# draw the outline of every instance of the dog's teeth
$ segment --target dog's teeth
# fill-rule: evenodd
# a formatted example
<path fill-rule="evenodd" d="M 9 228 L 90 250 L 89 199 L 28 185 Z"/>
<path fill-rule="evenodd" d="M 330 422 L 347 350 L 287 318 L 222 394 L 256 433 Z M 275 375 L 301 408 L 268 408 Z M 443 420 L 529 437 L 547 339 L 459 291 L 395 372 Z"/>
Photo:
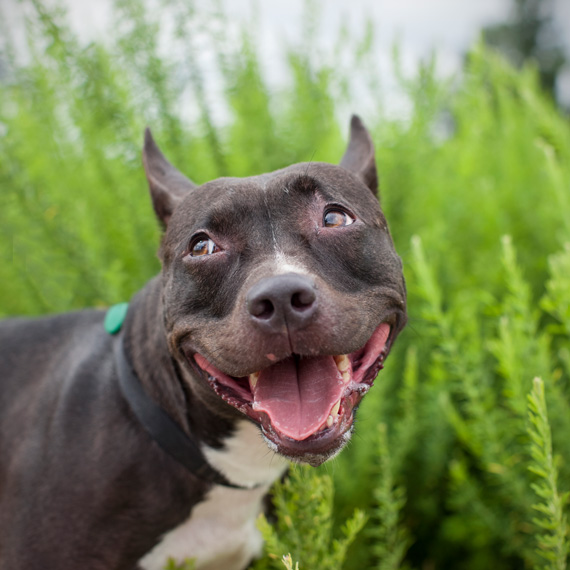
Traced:
<path fill-rule="evenodd" d="M 259 372 L 256 372 L 249 375 L 249 380 L 250 388 L 253 389 L 255 388 L 260 374 Z"/>
<path fill-rule="evenodd" d="M 338 416 L 340 408 L 340 398 L 335 404 L 331 410 L 330 414 L 327 418 L 326 423 L 327 428 L 330 428 L 334 423 L 337 418 L 338 420 Z"/>
<path fill-rule="evenodd" d="M 346 384 L 348 384 L 350 380 L 350 373 L 348 370 L 342 373 L 343 382 Z"/>
<path fill-rule="evenodd" d="M 334 356 L 334 357 L 337 367 L 341 373 L 343 373 L 349 370 L 350 366 L 350 361 L 347 355 L 337 355 L 339 356 Z"/>

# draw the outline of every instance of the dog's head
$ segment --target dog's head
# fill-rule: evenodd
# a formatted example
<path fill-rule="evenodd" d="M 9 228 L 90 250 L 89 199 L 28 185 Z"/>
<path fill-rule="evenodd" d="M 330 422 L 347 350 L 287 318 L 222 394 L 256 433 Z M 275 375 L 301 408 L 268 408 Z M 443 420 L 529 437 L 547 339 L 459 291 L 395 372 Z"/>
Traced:
<path fill-rule="evenodd" d="M 301 163 L 267 174 L 246 178 L 220 178 L 197 187 L 165 159 L 147 130 L 143 158 L 155 210 L 165 229 L 160 254 L 163 266 L 162 299 L 169 347 L 195 392 L 222 414 L 244 414 L 258 424 L 270 447 L 289 458 L 317 465 L 336 453 L 349 440 L 356 407 L 371 386 L 405 320 L 405 286 L 401 266 L 376 196 L 377 180 L 374 150 L 370 136 L 358 117 L 352 117 L 350 142 L 339 166 L 322 163 Z"/>

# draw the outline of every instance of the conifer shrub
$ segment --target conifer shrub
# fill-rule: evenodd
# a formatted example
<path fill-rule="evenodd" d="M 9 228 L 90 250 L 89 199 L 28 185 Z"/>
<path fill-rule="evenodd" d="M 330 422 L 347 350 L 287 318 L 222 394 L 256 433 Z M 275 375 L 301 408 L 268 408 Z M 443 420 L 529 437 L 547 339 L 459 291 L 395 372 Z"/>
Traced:
<path fill-rule="evenodd" d="M 275 522 L 258 521 L 267 545 L 257 569 L 297 568 L 301 570 L 429 568 L 464 570 L 566 568 L 568 549 L 568 496 L 570 481 L 570 125 L 540 88 L 535 69 L 515 70 L 482 44 L 473 47 L 463 72 L 451 81 L 436 77 L 434 59 L 425 62 L 412 78 L 399 73 L 401 93 L 412 103 L 408 119 L 391 118 L 382 107 L 382 81 L 374 64 L 376 46 L 370 26 L 358 38 L 341 29 L 336 51 L 327 58 L 314 44 L 318 7 L 308 2 L 301 42 L 283 49 L 287 80 L 277 88 L 268 82 L 254 31 L 237 31 L 222 11 L 173 0 L 164 0 L 160 16 L 148 13 L 142 0 L 116 0 L 112 32 L 104 43 L 83 44 L 69 26 L 63 11 L 47 9 L 40 0 L 27 0 L 32 13 L 28 25 L 29 58 L 23 62 L 7 40 L 0 56 L 4 63 L 0 91 L 0 316 L 31 315 L 113 304 L 127 299 L 159 270 L 155 254 L 160 234 L 148 198 L 140 160 L 143 127 L 149 125 L 172 162 L 199 183 L 221 175 L 253 175 L 303 160 L 338 161 L 344 148 L 349 111 L 359 112 L 359 96 L 379 103 L 364 119 L 373 132 L 381 178 L 381 200 L 404 265 L 409 291 L 409 323 L 358 413 L 354 440 L 338 458 L 318 469 L 294 467 L 288 480 L 274 487 Z M 200 40 L 210 46 L 209 75 L 203 71 Z M 164 50 L 163 19 L 168 20 L 173 49 Z M 367 80 L 351 90 L 351 79 L 362 69 Z M 192 561 L 170 561 L 170 568 L 192 567 Z"/>

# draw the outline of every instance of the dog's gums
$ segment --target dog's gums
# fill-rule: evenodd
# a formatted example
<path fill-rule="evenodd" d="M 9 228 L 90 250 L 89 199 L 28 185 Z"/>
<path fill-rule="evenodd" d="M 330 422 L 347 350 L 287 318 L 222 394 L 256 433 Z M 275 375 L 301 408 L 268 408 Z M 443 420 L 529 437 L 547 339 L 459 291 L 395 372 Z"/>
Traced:
<path fill-rule="evenodd" d="M 198 353 L 194 354 L 193 361 L 204 374 L 213 390 L 226 402 L 242 412 L 261 426 L 263 433 L 268 440 L 277 446 L 280 452 L 293 458 L 310 451 L 314 454 L 327 454 L 341 444 L 342 436 L 352 428 L 353 412 L 366 392 L 370 389 L 389 352 L 396 330 L 385 321 L 376 330 L 364 347 L 350 354 L 325 356 L 302 356 L 294 354 L 261 370 L 240 378 L 227 375 Z"/>

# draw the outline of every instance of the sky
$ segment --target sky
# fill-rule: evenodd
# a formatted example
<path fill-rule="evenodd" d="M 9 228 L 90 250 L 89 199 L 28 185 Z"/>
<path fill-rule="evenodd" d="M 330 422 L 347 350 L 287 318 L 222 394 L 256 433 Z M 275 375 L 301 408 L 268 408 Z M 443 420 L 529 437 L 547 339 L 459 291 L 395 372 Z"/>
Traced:
<path fill-rule="evenodd" d="M 476 40 L 482 27 L 508 20 L 514 0 L 325 0 L 320 2 L 321 9 L 316 44 L 325 53 L 334 49 L 340 25 L 345 22 L 356 34 L 364 29 L 365 18 L 370 17 L 376 31 L 378 63 L 385 79 L 384 86 L 388 94 L 386 106 L 395 113 L 405 112 L 405 104 L 395 91 L 396 83 L 392 73 L 391 51 L 394 43 L 398 42 L 405 71 L 413 72 L 421 59 L 426 58 L 434 49 L 437 55 L 438 73 L 445 77 L 461 69 L 464 54 Z M 236 28 L 256 20 L 256 33 L 266 77 L 277 85 L 283 78 L 286 68 L 282 58 L 284 44 L 294 43 L 300 36 L 300 23 L 305 0 L 222 0 L 230 21 Z M 67 7 L 72 25 L 86 41 L 93 39 L 104 39 L 109 27 L 112 0 L 62 0 Z M 570 60 L 570 0 L 554 0 L 555 23 L 562 32 L 560 36 Z M 21 27 L 21 14 L 23 9 L 19 0 L 0 0 L 0 6 L 13 31 Z M 561 99 L 570 105 L 570 65 L 558 83 Z M 212 4 L 203 0 L 197 0 L 197 4 Z"/>

